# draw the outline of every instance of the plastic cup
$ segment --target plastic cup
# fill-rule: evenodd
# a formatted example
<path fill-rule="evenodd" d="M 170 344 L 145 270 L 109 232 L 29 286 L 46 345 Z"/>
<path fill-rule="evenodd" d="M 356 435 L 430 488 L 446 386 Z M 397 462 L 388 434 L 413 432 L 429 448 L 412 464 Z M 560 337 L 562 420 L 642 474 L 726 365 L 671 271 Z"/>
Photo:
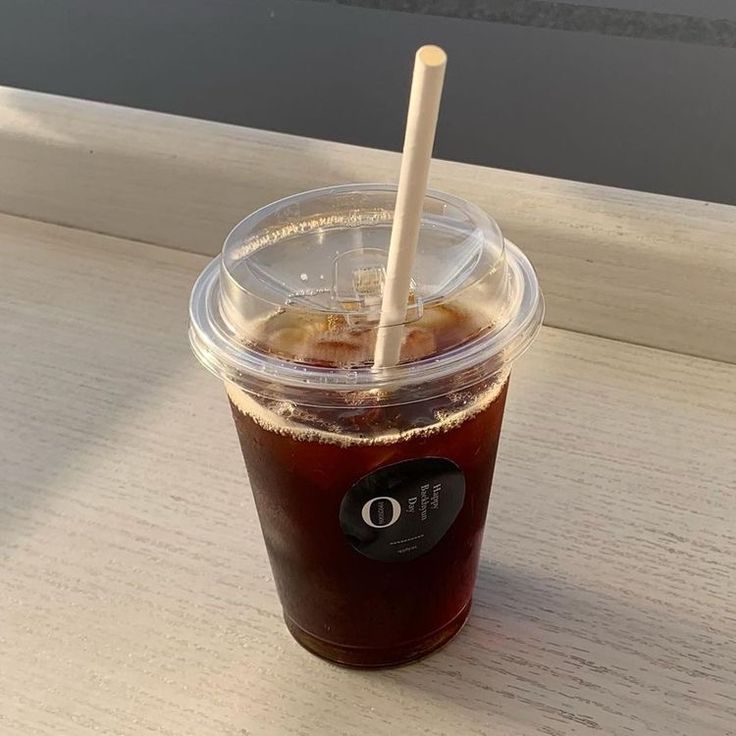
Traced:
<path fill-rule="evenodd" d="M 198 359 L 225 383 L 286 623 L 296 640 L 315 654 L 342 664 L 361 667 L 395 666 L 420 657 L 446 643 L 462 626 L 470 611 L 511 365 L 531 343 L 543 320 L 543 300 L 532 266 L 519 249 L 504 239 L 496 223 L 471 203 L 433 191 L 426 196 L 399 365 L 377 370 L 372 365 L 396 190 L 388 185 L 348 185 L 297 194 L 258 210 L 238 224 L 226 239 L 221 255 L 208 265 L 192 289 L 189 340 Z"/>

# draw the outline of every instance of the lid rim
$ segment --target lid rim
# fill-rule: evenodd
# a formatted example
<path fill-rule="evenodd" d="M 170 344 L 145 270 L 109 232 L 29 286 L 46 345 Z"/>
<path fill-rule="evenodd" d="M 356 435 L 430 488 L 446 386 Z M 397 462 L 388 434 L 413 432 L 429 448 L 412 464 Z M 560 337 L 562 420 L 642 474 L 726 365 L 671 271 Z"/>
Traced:
<path fill-rule="evenodd" d="M 347 368 L 312 366 L 268 355 L 272 366 L 269 371 L 260 358 L 263 353 L 246 347 L 223 333 L 210 313 L 209 307 L 213 289 L 218 282 L 222 255 L 213 259 L 199 276 L 192 290 L 189 313 L 189 340 L 195 355 L 205 368 L 221 379 L 233 381 L 247 389 L 241 382 L 248 376 L 256 380 L 277 379 L 282 386 L 297 389 L 308 388 L 315 391 L 349 391 L 384 388 L 389 385 L 414 385 L 441 379 L 461 370 L 460 363 L 467 370 L 490 362 L 497 357 L 498 369 L 513 362 L 527 349 L 541 327 L 544 314 L 544 301 L 540 289 L 531 289 L 536 279 L 531 263 L 519 248 L 508 239 L 504 239 L 509 261 L 521 282 L 521 296 L 517 315 L 490 337 L 480 337 L 456 347 L 443 354 L 379 370 L 366 366 Z M 523 304 L 531 296 L 531 303 Z"/>

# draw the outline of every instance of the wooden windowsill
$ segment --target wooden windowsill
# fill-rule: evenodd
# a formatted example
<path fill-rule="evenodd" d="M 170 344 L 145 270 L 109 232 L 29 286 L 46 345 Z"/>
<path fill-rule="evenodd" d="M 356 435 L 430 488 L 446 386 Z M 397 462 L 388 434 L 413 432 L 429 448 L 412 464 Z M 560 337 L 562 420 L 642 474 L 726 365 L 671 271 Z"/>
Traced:
<path fill-rule="evenodd" d="M 0 222 L 0 345 L 0 432 L 3 438 L 1 618 L 3 717 L 10 733 L 196 734 L 200 736 L 311 734 L 566 734 L 583 727 L 604 732 L 721 735 L 733 724 L 736 589 L 732 586 L 736 517 L 734 477 L 736 366 L 549 328 L 514 371 L 473 613 L 463 633 L 442 651 L 410 668 L 378 673 L 345 672 L 308 655 L 287 635 L 223 391 L 195 362 L 186 343 L 185 318 L 189 289 L 207 257 L 2 215 Z"/>
<path fill-rule="evenodd" d="M 190 286 L 231 224 L 257 205 L 300 189 L 354 179 L 391 179 L 397 158 L 392 154 L 0 88 L 0 299 L 0 550 L 1 732 L 24 734 L 154 734 L 212 736 L 487 734 L 645 733 L 723 736 L 736 721 L 736 592 L 732 567 L 736 554 L 736 323 L 736 209 L 436 161 L 434 185 L 475 200 L 492 212 L 538 267 L 550 308 L 548 325 L 513 373 L 473 613 L 461 635 L 434 656 L 405 669 L 367 673 L 338 669 L 304 652 L 286 632 L 222 386 L 195 363 L 185 337 Z"/>

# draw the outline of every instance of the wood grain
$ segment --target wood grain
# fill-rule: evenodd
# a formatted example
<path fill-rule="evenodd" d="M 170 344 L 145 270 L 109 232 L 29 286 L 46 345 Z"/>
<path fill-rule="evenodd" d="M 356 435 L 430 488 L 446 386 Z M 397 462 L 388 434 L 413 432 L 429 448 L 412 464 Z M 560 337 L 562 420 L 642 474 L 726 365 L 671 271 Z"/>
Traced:
<path fill-rule="evenodd" d="M 212 255 L 217 253 L 228 230 L 246 214 L 267 203 L 300 190 L 354 181 L 395 181 L 399 170 L 398 154 L 0 87 L 0 211 L 17 215 Z M 430 185 L 474 201 L 498 219 L 505 233 L 531 257 L 540 275 L 548 306 L 548 325 L 736 363 L 736 207 L 623 190 L 437 160 L 430 171 Z"/>
<path fill-rule="evenodd" d="M 460 636 L 436 656 L 401 670 L 369 673 L 345 671 L 311 657 L 292 641 L 284 628 L 222 387 L 196 364 L 186 345 L 185 315 L 189 288 L 205 257 L 8 217 L 0 217 L 0 688 L 0 734 L 31 736 L 78 734 L 237 736 L 448 734 L 645 734 L 717 736 L 736 732 L 736 367 L 547 328 L 513 377 L 473 615 Z"/>

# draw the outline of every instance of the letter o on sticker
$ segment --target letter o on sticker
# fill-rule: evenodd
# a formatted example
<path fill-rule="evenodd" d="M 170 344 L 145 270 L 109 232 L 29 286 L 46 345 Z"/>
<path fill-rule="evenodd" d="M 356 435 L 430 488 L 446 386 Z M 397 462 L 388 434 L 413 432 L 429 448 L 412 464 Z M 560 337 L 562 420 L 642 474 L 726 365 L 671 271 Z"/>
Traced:
<path fill-rule="evenodd" d="M 364 522 L 368 525 L 374 528 L 385 528 L 390 526 L 398 521 L 401 511 L 401 506 L 397 500 L 391 497 L 385 496 L 374 498 L 365 503 L 362 508 L 361 515 Z M 372 504 L 379 501 L 388 501 L 391 505 L 391 518 L 383 524 L 378 524 L 374 523 L 371 517 Z"/>

